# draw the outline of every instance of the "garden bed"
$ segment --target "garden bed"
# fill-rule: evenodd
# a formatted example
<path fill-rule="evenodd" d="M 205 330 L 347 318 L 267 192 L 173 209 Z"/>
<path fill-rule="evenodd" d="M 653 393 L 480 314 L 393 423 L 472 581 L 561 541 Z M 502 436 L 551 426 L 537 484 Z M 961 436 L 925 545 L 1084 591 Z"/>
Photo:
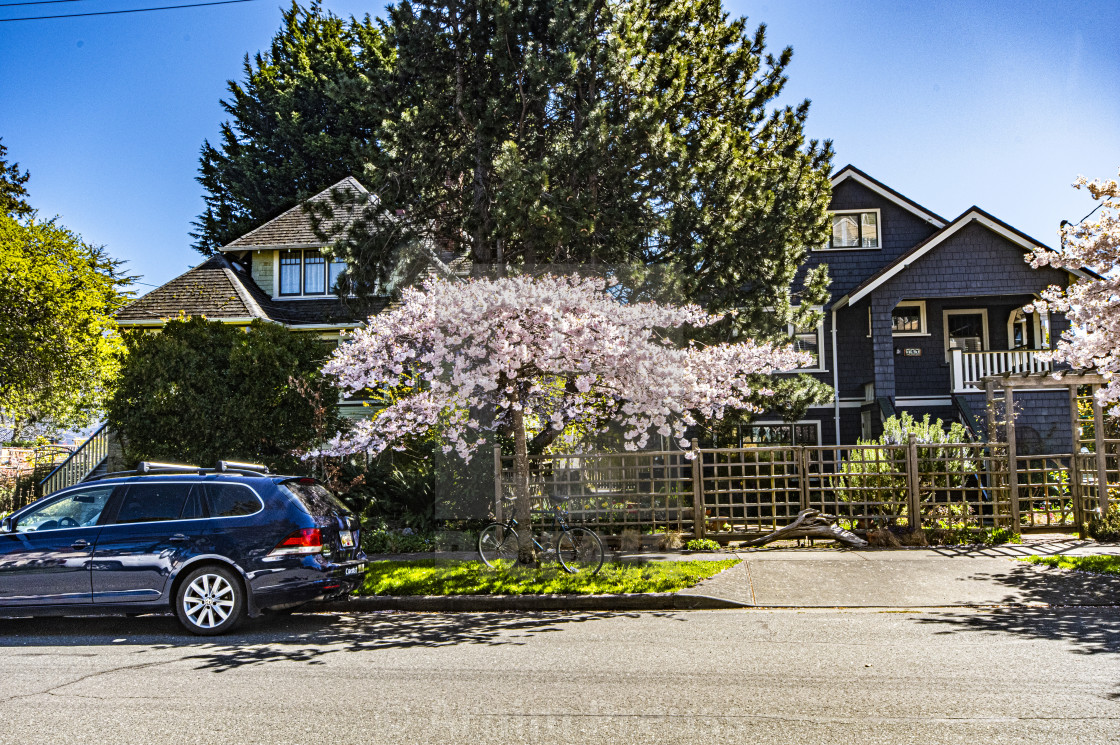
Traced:
<path fill-rule="evenodd" d="M 512 565 L 492 569 L 477 561 L 458 561 L 434 559 L 415 561 L 375 561 L 370 563 L 360 595 L 506 595 L 664 593 L 682 590 L 737 564 L 740 560 L 606 563 L 597 575 L 570 575 L 557 565 L 546 565 L 539 568 L 522 568 Z"/>

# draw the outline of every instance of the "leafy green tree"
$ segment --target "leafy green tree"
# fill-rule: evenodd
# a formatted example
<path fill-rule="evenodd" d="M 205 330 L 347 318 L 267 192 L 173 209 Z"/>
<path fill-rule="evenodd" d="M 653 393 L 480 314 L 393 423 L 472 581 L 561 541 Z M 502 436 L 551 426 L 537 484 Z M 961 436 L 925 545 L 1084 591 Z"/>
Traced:
<path fill-rule="evenodd" d="M 283 13 L 283 26 L 266 53 L 244 58 L 244 82 L 228 81 L 230 98 L 221 103 L 231 118 L 222 125 L 218 144 L 203 143 L 198 180 L 204 188 L 206 208 L 194 224 L 195 248 L 206 254 L 289 208 L 303 198 L 360 171 L 364 150 L 372 144 L 371 132 L 380 122 L 368 98 L 359 102 L 351 92 L 375 90 L 392 57 L 379 29 L 369 18 L 345 22 L 314 4 L 307 11 L 294 3 Z"/>
<path fill-rule="evenodd" d="M 160 333 L 128 332 L 119 383 L 108 403 L 108 422 L 121 435 L 127 461 L 166 460 L 210 466 L 220 459 L 263 462 L 276 471 L 306 471 L 296 455 L 339 427 L 338 390 L 318 372 L 332 345 L 308 334 L 290 331 L 280 326 L 255 320 L 246 330 L 198 317 L 169 322 Z"/>
<path fill-rule="evenodd" d="M 78 235 L 52 221 L 36 221 L 33 213 L 21 221 L 10 215 L 0 215 L 0 421 L 14 440 L 23 439 L 26 433 L 45 425 L 53 429 L 86 425 L 98 413 L 118 368 L 117 355 L 120 344 L 113 315 L 127 300 L 120 289 L 132 280 L 121 273 L 120 262 L 109 257 L 103 248 L 86 244 Z"/>
<path fill-rule="evenodd" d="M 32 214 L 33 208 L 24 200 L 28 195 L 25 185 L 29 178 L 29 174 L 25 171 L 21 172 L 18 163 L 8 163 L 5 157 L 7 150 L 0 137 L 0 212 L 6 215 L 25 216 Z"/>

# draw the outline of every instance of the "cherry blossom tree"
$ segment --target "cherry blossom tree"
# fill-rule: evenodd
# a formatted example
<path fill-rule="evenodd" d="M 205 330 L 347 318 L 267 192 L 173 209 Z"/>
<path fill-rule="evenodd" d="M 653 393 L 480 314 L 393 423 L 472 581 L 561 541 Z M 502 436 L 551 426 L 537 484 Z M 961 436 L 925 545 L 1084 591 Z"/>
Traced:
<path fill-rule="evenodd" d="M 1065 289 L 1051 286 L 1031 308 L 1041 311 L 1051 310 L 1065 313 L 1076 331 L 1067 333 L 1050 355 L 1051 359 L 1067 362 L 1076 368 L 1094 367 L 1111 380 L 1098 393 L 1102 404 L 1114 403 L 1111 413 L 1120 415 L 1120 380 L 1113 376 L 1120 370 L 1120 278 L 1116 271 L 1120 261 L 1120 184 L 1114 180 L 1096 180 L 1091 182 L 1080 176 L 1073 186 L 1088 190 L 1093 199 L 1101 202 L 1093 221 L 1062 225 L 1061 233 L 1064 250 L 1061 254 L 1042 250 L 1036 251 L 1030 259 L 1033 267 L 1048 265 L 1065 269 L 1090 268 L 1101 277 L 1079 280 Z"/>
<path fill-rule="evenodd" d="M 387 388 L 407 391 L 371 420 L 363 421 L 330 442 L 324 452 L 334 455 L 401 449 L 406 438 L 440 427 L 446 440 L 444 452 L 455 450 L 466 460 L 485 441 L 484 430 L 511 432 L 514 440 L 515 518 L 524 526 L 530 522 L 528 432 L 550 427 L 559 432 L 574 424 L 597 429 L 608 419 L 621 424 L 626 449 L 643 449 L 653 433 L 674 438 L 686 449 L 686 429 L 702 418 L 720 418 L 727 409 L 757 410 L 750 397 L 768 393 L 757 385 L 757 376 L 807 364 L 806 356 L 787 347 L 750 341 L 706 346 L 673 342 L 668 333 L 686 326 L 702 327 L 720 319 L 694 305 L 674 306 L 650 302 L 619 302 L 602 279 L 548 275 L 464 281 L 429 280 L 421 289 L 405 289 L 399 308 L 374 316 L 339 349 L 323 368 L 348 393 Z M 520 532 L 519 562 L 535 561 L 529 531 Z"/>

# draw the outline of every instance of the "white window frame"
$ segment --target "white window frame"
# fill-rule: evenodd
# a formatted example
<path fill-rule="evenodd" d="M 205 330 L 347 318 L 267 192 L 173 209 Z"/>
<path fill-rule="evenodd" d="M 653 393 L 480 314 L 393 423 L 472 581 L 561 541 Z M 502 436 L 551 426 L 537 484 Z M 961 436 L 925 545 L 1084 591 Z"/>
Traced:
<path fill-rule="evenodd" d="M 817 362 L 815 367 L 804 367 L 787 370 L 781 372 L 791 373 L 795 372 L 800 373 L 813 373 L 826 372 L 829 370 L 824 366 L 825 350 L 824 316 L 823 315 L 816 326 L 817 346 L 818 350 L 817 357 Z M 790 338 L 791 342 L 796 341 L 796 334 L 807 334 L 812 332 L 809 330 L 797 330 L 795 324 L 791 323 L 787 325 L 787 331 Z M 823 311 L 823 307 L 817 306 L 814 310 Z"/>
<path fill-rule="evenodd" d="M 294 249 L 277 249 L 273 251 L 273 263 L 274 291 L 271 298 L 278 301 L 312 299 L 319 299 L 339 296 L 330 286 L 326 286 L 326 291 L 322 293 L 308 294 L 304 293 L 304 273 L 305 269 L 304 256 L 307 251 L 318 251 L 323 257 L 324 284 L 329 283 L 330 271 L 330 266 L 333 260 L 322 254 L 322 248 L 298 248 Z M 299 273 L 300 293 L 282 293 L 280 253 L 285 251 L 297 252 L 300 254 Z"/>
<path fill-rule="evenodd" d="M 1039 350 L 1044 349 L 1041 328 L 1040 314 L 1038 312 L 1030 313 L 1026 313 L 1021 307 L 1009 312 L 1007 326 L 1007 348 L 1011 351 L 1014 334 L 1014 319 L 1018 313 L 1022 313 L 1029 321 L 1033 326 L 1035 346 L 1026 346 L 1017 349 L 1022 350 Z"/>
<path fill-rule="evenodd" d="M 813 251 L 830 252 L 861 251 L 878 251 L 883 249 L 883 226 L 880 208 L 864 208 L 859 209 L 829 210 L 829 238 L 825 245 L 814 248 Z M 833 215 L 856 214 L 864 213 L 875 213 L 878 239 L 877 247 L 831 247 L 832 233 L 832 219 Z"/>
<path fill-rule="evenodd" d="M 927 325 L 927 314 L 926 301 L 922 300 L 920 301 L 902 301 L 898 303 L 892 311 L 892 336 L 897 337 L 920 337 L 930 336 Z M 920 330 L 917 332 L 893 332 L 893 310 L 901 307 L 918 307 L 920 314 Z"/>
<path fill-rule="evenodd" d="M 987 308 L 973 308 L 969 309 L 949 309 L 943 310 L 943 329 L 944 335 L 943 344 L 947 361 L 951 358 L 950 345 L 950 340 L 948 326 L 948 318 L 952 315 L 967 315 L 978 314 L 982 316 L 983 343 L 984 351 L 991 351 L 989 332 L 988 312 Z"/>

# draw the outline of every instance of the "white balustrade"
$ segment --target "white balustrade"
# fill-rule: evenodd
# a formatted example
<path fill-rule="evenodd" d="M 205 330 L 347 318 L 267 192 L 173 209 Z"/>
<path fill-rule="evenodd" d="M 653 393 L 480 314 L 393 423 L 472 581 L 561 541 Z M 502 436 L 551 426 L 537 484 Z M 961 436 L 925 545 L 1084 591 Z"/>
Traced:
<path fill-rule="evenodd" d="M 977 352 L 971 352 L 955 349 L 950 351 L 951 380 L 954 392 L 964 392 L 981 389 L 981 381 L 984 377 L 1009 373 L 1028 373 L 1049 372 L 1052 367 L 1051 362 L 1039 359 L 1040 350 L 996 350 Z"/>

